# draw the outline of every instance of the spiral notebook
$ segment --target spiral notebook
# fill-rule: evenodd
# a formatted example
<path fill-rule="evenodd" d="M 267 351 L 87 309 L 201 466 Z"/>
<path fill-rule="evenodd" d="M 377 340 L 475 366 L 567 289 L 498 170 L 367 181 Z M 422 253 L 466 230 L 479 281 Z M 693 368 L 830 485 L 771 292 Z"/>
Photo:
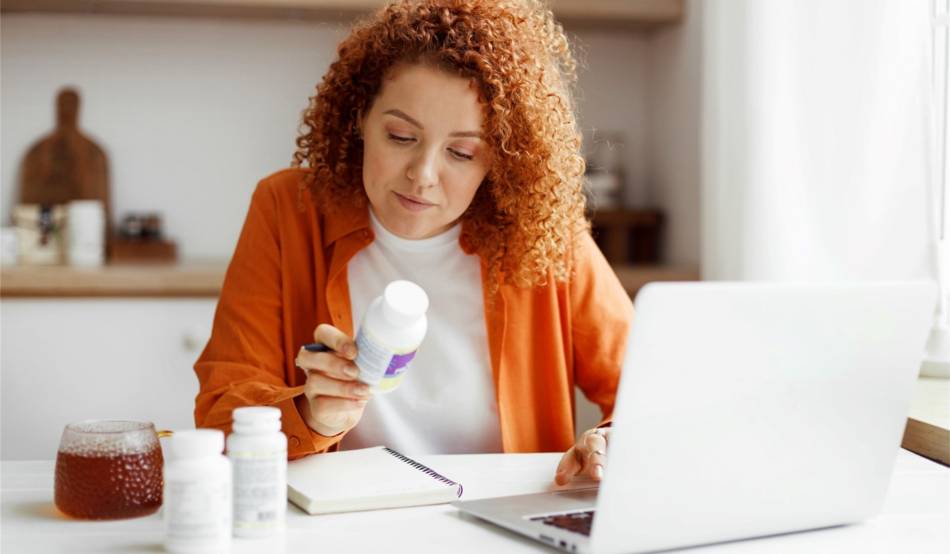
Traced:
<path fill-rule="evenodd" d="M 390 448 L 376 447 L 315 455 L 288 463 L 287 479 L 289 500 L 311 515 L 331 513 L 436 504 L 454 501 L 462 496 L 462 485 L 444 476 L 432 469 Z"/>

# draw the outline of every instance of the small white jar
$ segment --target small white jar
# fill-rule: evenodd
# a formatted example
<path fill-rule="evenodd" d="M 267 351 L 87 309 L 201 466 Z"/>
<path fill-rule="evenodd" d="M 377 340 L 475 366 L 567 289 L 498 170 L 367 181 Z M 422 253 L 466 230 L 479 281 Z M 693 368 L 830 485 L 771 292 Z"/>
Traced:
<path fill-rule="evenodd" d="M 165 547 L 169 552 L 185 554 L 228 551 L 231 542 L 232 474 L 230 461 L 222 454 L 224 446 L 224 435 L 220 430 L 206 429 L 175 431 L 169 442 L 169 460 L 164 469 L 164 484 L 163 515 L 165 534 Z"/>
<path fill-rule="evenodd" d="M 273 407 L 247 407 L 235 409 L 232 413 L 233 422 L 232 431 L 227 440 L 227 451 L 233 467 L 233 532 L 235 537 L 252 538 L 264 538 L 283 532 L 285 525 L 287 502 L 287 438 L 281 431 L 281 410 Z"/>
<path fill-rule="evenodd" d="M 70 265 L 90 267 L 103 265 L 105 260 L 105 245 L 106 223 L 103 202 L 95 200 L 75 200 L 67 204 L 66 212 L 67 240 L 67 260 Z"/>
<path fill-rule="evenodd" d="M 422 287 L 410 281 L 398 280 L 388 284 L 381 295 L 373 300 L 362 320 L 355 341 L 359 352 L 355 362 L 359 369 L 358 379 L 369 386 L 374 393 L 387 393 L 398 387 L 404 377 L 409 363 L 414 357 L 427 331 L 426 312 L 430 303 Z"/>

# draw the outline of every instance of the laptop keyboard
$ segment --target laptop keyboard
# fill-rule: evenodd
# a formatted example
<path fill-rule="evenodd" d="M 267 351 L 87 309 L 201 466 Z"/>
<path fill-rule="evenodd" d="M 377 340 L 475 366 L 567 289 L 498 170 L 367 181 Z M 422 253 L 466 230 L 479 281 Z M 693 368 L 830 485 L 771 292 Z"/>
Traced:
<path fill-rule="evenodd" d="M 591 527 L 594 516 L 594 510 L 586 511 L 535 517 L 531 518 L 532 521 L 538 521 L 546 525 L 549 525 L 587 536 L 590 536 Z"/>

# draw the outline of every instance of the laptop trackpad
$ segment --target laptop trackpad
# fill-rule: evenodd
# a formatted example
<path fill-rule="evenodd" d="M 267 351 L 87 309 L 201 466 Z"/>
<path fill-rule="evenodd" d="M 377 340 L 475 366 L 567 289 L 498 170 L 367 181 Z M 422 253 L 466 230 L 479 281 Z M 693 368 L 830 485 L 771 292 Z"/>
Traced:
<path fill-rule="evenodd" d="M 452 505 L 464 511 L 483 518 L 496 521 L 500 518 L 512 520 L 517 520 L 551 514 L 592 509 L 596 505 L 597 487 L 513 496 L 455 502 Z"/>
<path fill-rule="evenodd" d="M 599 488 L 590 488 L 566 491 L 560 491 L 536 495 L 531 495 L 531 500 L 525 507 L 525 517 L 530 518 L 551 514 L 594 509 Z"/>

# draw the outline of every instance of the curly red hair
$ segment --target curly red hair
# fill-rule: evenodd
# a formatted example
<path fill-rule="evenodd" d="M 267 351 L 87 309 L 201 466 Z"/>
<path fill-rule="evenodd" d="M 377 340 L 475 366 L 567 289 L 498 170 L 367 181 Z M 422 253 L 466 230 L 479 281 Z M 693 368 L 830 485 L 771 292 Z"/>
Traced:
<path fill-rule="evenodd" d="M 587 229 L 583 183 L 584 162 L 580 153 L 581 137 L 577 127 L 570 90 L 576 80 L 575 63 L 561 25 L 541 2 L 532 0 L 402 0 L 389 5 L 357 25 L 338 47 L 338 59 L 331 64 L 304 114 L 293 165 L 310 167 L 308 186 L 324 207 L 347 200 L 363 206 L 368 201 L 362 185 L 362 142 L 359 135 L 359 120 L 370 108 L 389 69 L 399 62 L 428 63 L 474 81 L 484 113 L 484 135 L 493 154 L 493 164 L 462 219 L 462 239 L 488 262 L 493 284 L 503 279 L 520 287 L 544 284 L 552 274 L 557 281 L 565 281 L 570 272 L 570 247 L 579 229 Z"/>

